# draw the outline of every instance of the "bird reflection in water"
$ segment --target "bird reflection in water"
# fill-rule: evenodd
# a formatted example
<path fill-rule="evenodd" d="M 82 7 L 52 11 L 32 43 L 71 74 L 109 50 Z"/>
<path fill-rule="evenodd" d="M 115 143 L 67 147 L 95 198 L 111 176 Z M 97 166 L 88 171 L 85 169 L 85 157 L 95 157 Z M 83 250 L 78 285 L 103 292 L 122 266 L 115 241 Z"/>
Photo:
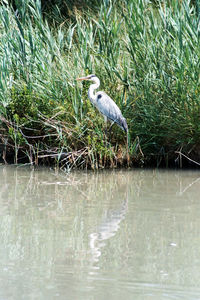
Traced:
<path fill-rule="evenodd" d="M 108 211 L 105 218 L 104 219 L 98 227 L 97 232 L 91 233 L 89 236 L 89 243 L 90 249 L 92 256 L 93 267 L 94 269 L 98 269 L 100 268 L 96 265 L 100 258 L 103 249 L 106 245 L 105 241 L 110 239 L 110 238 L 114 237 L 120 228 L 120 224 L 123 219 L 124 219 L 128 209 L 128 196 L 127 196 L 125 201 L 122 202 L 121 206 L 117 209 Z"/>

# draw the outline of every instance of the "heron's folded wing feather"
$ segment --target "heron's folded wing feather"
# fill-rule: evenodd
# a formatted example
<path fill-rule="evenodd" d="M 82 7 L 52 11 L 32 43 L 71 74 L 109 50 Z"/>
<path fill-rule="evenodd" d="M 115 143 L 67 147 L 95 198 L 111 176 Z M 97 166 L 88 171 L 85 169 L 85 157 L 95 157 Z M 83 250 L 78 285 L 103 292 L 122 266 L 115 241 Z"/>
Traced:
<path fill-rule="evenodd" d="M 121 128 L 127 132 L 128 130 L 128 128 L 126 120 L 123 116 L 120 109 L 119 108 L 113 100 L 104 92 L 98 92 L 96 95 L 96 106 L 99 111 L 105 116 L 109 119 L 117 123 Z"/>
<path fill-rule="evenodd" d="M 115 122 L 118 122 L 123 117 L 121 111 L 114 101 L 104 92 L 99 92 L 95 95 L 97 96 L 96 102 L 96 106 L 99 111 L 108 118 Z"/>

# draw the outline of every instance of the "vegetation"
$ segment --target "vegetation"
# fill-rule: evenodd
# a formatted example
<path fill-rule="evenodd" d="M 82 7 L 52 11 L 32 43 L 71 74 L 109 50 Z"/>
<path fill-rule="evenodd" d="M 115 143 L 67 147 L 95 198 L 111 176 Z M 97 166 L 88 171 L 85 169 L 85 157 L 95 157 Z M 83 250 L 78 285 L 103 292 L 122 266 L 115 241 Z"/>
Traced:
<path fill-rule="evenodd" d="M 164 162 L 166 166 L 182 154 L 194 159 L 198 157 L 200 150 L 200 19 L 199 1 L 195 2 L 195 8 L 189 0 L 164 2 L 141 0 L 106 0 L 99 2 L 91 0 L 92 8 L 87 0 L 85 5 L 68 6 L 69 1 L 61 1 L 69 8 L 64 15 L 64 8 L 55 4 L 54 9 L 37 0 L 15 1 L 15 10 L 4 0 L 0 8 L 0 135 L 1 143 L 0 150 L 3 161 L 12 160 L 16 163 L 27 161 L 32 164 L 45 163 L 57 164 L 64 168 L 93 168 L 157 164 Z M 105 142 L 103 118 L 92 106 L 87 97 L 88 84 L 78 84 L 74 78 L 94 72 L 101 80 L 101 89 L 106 91 L 118 104 L 127 120 L 129 128 L 129 154 L 127 158 L 126 138 L 123 132 L 117 126 L 113 126 L 112 135 L 109 143 Z"/>

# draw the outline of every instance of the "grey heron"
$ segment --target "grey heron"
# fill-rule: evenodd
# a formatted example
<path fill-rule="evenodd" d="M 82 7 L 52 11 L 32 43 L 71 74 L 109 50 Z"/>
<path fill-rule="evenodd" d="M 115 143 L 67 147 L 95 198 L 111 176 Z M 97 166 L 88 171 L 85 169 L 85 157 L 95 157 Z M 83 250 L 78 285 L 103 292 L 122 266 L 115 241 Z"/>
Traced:
<path fill-rule="evenodd" d="M 115 123 L 123 130 L 128 134 L 128 128 L 126 120 L 123 116 L 120 109 L 119 108 L 116 104 L 106 93 L 102 91 L 99 91 L 96 93 L 93 92 L 100 86 L 100 81 L 99 79 L 96 75 L 93 74 L 75 79 L 80 81 L 85 80 L 94 82 L 94 83 L 90 85 L 88 92 L 88 96 L 91 102 L 101 113 L 104 117 L 106 123 L 107 125 L 107 120 L 111 121 L 111 125 L 110 130 L 112 126 Z"/>

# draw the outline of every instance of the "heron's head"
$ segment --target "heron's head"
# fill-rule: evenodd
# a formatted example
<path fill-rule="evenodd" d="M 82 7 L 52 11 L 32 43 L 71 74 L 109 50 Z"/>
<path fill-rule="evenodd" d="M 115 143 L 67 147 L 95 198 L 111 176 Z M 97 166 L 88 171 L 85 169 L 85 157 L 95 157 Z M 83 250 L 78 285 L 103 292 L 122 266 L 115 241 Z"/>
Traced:
<path fill-rule="evenodd" d="M 85 80 L 90 81 L 97 81 L 95 80 L 99 78 L 95 75 L 93 74 L 83 77 L 78 78 L 75 80 L 81 81 Z"/>

